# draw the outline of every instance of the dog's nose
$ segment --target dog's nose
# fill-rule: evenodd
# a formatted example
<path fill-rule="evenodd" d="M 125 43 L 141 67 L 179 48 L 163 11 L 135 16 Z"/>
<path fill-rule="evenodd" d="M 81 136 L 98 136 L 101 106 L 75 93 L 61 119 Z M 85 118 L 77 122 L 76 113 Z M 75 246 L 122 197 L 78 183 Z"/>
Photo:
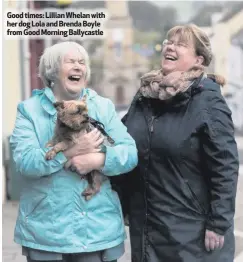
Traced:
<path fill-rule="evenodd" d="M 82 115 L 86 118 L 90 117 L 87 115 L 89 114 L 87 114 Z"/>

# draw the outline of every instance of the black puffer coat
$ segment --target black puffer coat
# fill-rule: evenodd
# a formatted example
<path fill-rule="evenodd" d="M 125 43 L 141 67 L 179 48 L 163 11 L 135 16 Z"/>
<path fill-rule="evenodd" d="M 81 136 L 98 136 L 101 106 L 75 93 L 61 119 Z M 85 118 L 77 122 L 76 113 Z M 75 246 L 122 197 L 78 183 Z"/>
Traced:
<path fill-rule="evenodd" d="M 132 262 L 233 262 L 234 252 L 233 220 L 235 209 L 235 200 L 239 167 L 237 149 L 231 117 L 231 113 L 221 94 L 219 85 L 207 78 L 197 81 L 184 93 L 175 97 L 170 101 L 165 102 L 153 99 L 147 99 L 136 96 L 128 113 L 123 120 L 129 132 L 136 141 L 139 157 L 139 164 L 131 173 L 113 178 L 114 186 L 120 195 L 123 206 L 124 213 L 129 215 L 131 244 L 132 248 Z M 225 235 L 225 244 L 223 249 L 212 252 L 206 252 L 204 244 L 204 236 L 206 228 Z"/>

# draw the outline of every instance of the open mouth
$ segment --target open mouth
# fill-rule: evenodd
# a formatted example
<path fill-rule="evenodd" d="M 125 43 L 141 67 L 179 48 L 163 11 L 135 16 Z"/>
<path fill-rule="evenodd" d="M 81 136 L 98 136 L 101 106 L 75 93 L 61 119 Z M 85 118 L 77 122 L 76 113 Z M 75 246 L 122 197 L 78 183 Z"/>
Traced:
<path fill-rule="evenodd" d="M 71 75 L 67 78 L 71 81 L 74 82 L 79 82 L 79 81 L 81 78 L 81 76 L 79 75 Z"/>
<path fill-rule="evenodd" d="M 165 59 L 171 61 L 175 61 L 178 59 L 176 57 L 169 55 L 165 55 Z"/>

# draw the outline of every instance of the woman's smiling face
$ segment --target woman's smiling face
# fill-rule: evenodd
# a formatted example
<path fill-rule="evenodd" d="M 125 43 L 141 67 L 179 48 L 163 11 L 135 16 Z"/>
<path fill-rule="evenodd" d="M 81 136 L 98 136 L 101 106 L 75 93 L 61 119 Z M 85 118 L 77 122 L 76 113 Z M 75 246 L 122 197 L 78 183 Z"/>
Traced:
<path fill-rule="evenodd" d="M 187 71 L 193 67 L 193 66 L 202 64 L 203 60 L 203 57 L 199 56 L 197 56 L 195 50 L 194 43 L 192 39 L 185 41 L 179 34 L 175 34 L 169 39 L 164 41 L 163 43 L 162 56 L 161 65 L 163 73 L 166 75 L 172 72 L 177 71 Z"/>
<path fill-rule="evenodd" d="M 59 82 L 59 86 L 61 93 L 66 94 L 69 96 L 80 94 L 82 89 L 85 87 L 86 81 L 87 70 L 84 59 L 81 53 L 77 50 L 71 50 L 63 57 L 59 70 L 59 75 L 58 73 L 59 78 L 56 80 Z"/>

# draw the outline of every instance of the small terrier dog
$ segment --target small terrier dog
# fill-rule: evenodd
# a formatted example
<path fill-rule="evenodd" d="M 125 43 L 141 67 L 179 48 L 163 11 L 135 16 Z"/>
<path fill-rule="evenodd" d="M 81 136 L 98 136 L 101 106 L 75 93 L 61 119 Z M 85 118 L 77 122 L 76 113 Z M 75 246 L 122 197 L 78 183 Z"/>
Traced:
<path fill-rule="evenodd" d="M 65 101 L 57 102 L 53 104 L 57 111 L 57 121 L 55 129 L 54 136 L 51 141 L 48 142 L 46 146 L 49 147 L 54 147 L 49 151 L 45 155 L 46 160 L 50 160 L 54 158 L 59 151 L 64 151 L 76 143 L 79 143 L 80 135 L 85 134 L 96 128 L 99 130 L 104 137 L 104 145 L 112 146 L 114 144 L 114 140 L 105 132 L 103 124 L 93 119 L 88 116 L 88 110 L 86 102 L 86 95 L 81 100 L 77 100 Z M 86 200 L 89 200 L 96 194 L 100 191 L 101 185 L 106 178 L 101 172 L 95 170 L 86 175 L 89 185 L 82 193 Z"/>

